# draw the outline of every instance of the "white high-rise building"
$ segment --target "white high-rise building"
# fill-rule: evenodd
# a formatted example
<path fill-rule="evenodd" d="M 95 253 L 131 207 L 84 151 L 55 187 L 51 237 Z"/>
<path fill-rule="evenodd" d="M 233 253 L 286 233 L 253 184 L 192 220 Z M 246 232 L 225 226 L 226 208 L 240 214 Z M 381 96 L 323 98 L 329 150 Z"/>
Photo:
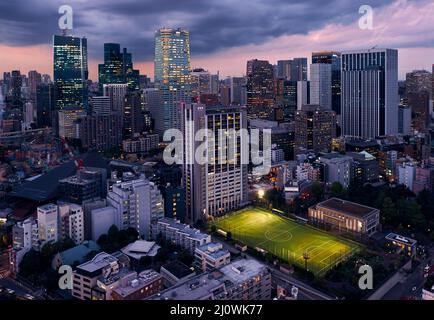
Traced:
<path fill-rule="evenodd" d="M 148 239 L 154 238 L 156 235 L 152 232 L 158 220 L 164 217 L 164 206 L 162 196 L 156 187 L 145 178 L 141 178 L 129 181 L 118 183 L 113 186 L 111 191 L 109 191 L 107 200 L 110 205 L 114 207 L 116 211 L 115 216 L 115 225 L 120 229 L 126 229 L 130 227 L 134 228 L 138 231 L 140 235 Z"/>
<path fill-rule="evenodd" d="M 47 204 L 37 208 L 37 215 L 38 233 L 39 237 L 38 240 L 40 248 L 46 243 L 52 241 L 54 242 L 59 240 L 58 219 L 58 206 L 54 204 Z"/>
<path fill-rule="evenodd" d="M 243 146 L 247 144 L 242 135 L 237 139 L 236 135 L 226 134 L 220 135 L 219 130 L 233 130 L 238 131 L 247 127 L 246 109 L 238 107 L 209 107 L 199 104 L 182 104 L 183 119 L 182 128 L 184 137 L 183 182 L 186 194 L 186 220 L 191 224 L 211 216 L 221 216 L 244 205 L 247 201 L 247 165 L 241 164 L 241 160 L 248 156 Z M 199 129 L 211 130 L 214 134 L 215 139 L 209 139 L 204 152 L 207 156 L 205 163 L 201 164 L 196 161 L 195 154 L 202 142 L 194 140 L 196 134 Z M 231 147 L 230 140 L 235 149 L 236 160 L 232 159 L 229 153 L 225 156 L 220 156 L 219 144 L 222 137 L 226 139 L 226 145 Z"/>
<path fill-rule="evenodd" d="M 416 169 L 415 165 L 411 162 L 405 162 L 401 164 L 397 167 L 397 169 L 398 183 L 401 184 L 405 185 L 408 189 L 413 190 L 413 186 L 416 173 Z"/>
<path fill-rule="evenodd" d="M 341 86 L 341 103 L 342 131 L 343 135 L 364 138 L 374 138 L 378 136 L 391 135 L 396 135 L 398 132 L 398 107 L 399 103 L 398 92 L 398 51 L 394 49 L 387 49 L 373 48 L 366 50 L 347 51 L 342 53 Z"/>
<path fill-rule="evenodd" d="M 332 110 L 332 64 L 317 63 L 310 65 L 310 104 L 319 105 L 322 110 Z"/>
<path fill-rule="evenodd" d="M 83 209 L 80 205 L 69 203 L 61 203 L 58 205 L 59 219 L 59 238 L 62 239 L 70 238 L 76 245 L 81 244 L 84 240 L 84 216 Z"/>
<path fill-rule="evenodd" d="M 102 234 L 106 234 L 111 226 L 116 224 L 115 223 L 116 209 L 111 206 L 103 206 L 105 207 L 96 208 L 92 210 L 90 215 L 91 225 L 91 239 L 96 242 Z"/>
<path fill-rule="evenodd" d="M 297 110 L 301 110 L 304 105 L 306 105 L 310 104 L 310 82 L 308 81 L 297 81 Z"/>

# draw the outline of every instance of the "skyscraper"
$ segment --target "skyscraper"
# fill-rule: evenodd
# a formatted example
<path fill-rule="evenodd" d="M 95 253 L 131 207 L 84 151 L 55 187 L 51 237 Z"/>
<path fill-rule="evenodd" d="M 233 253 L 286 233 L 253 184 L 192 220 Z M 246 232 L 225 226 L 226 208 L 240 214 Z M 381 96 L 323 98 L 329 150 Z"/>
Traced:
<path fill-rule="evenodd" d="M 246 105 L 247 101 L 246 92 L 246 83 L 247 81 L 245 77 L 231 77 L 230 80 L 230 102 L 231 104 L 240 105 Z"/>
<path fill-rule="evenodd" d="M 190 45 L 189 32 L 185 30 L 181 29 L 162 28 L 155 33 L 155 56 L 154 67 L 155 87 L 161 91 L 162 97 L 162 106 L 163 112 L 158 113 L 158 118 L 155 118 L 155 129 L 158 134 L 163 134 L 165 130 L 172 128 L 180 128 L 180 103 L 185 102 L 189 103 L 191 101 L 190 84 Z"/>
<path fill-rule="evenodd" d="M 51 84 L 44 84 L 42 83 L 36 87 L 36 112 L 37 126 L 40 127 L 47 127 L 45 126 L 51 127 L 55 121 L 53 112 L 55 108 L 55 103 L 56 103 L 54 86 Z"/>
<path fill-rule="evenodd" d="M 406 74 L 406 93 L 407 103 L 410 107 L 413 115 L 412 124 L 413 129 L 421 132 L 425 131 L 428 126 L 429 128 L 430 116 L 430 100 L 432 96 L 432 75 L 429 71 L 423 70 L 415 70 Z"/>
<path fill-rule="evenodd" d="M 310 103 L 313 104 L 319 105 L 325 110 L 332 110 L 332 70 L 330 64 L 320 63 L 311 64 L 310 69 Z"/>
<path fill-rule="evenodd" d="M 34 102 L 36 101 L 36 96 L 37 86 L 42 83 L 42 78 L 41 74 L 36 71 L 29 71 L 28 75 L 29 83 L 30 97 L 33 103 Z"/>
<path fill-rule="evenodd" d="M 341 53 L 334 51 L 327 51 L 323 52 L 312 52 L 312 64 L 331 64 L 331 84 L 332 106 L 332 110 L 339 114 L 341 113 Z"/>
<path fill-rule="evenodd" d="M 237 138 L 236 134 L 220 134 L 219 130 L 227 131 L 232 129 L 236 131 L 247 128 L 247 121 L 245 109 L 238 107 L 206 107 L 201 104 L 185 104 L 182 106 L 183 118 L 182 130 L 184 135 L 183 184 L 186 195 L 186 221 L 193 224 L 199 220 L 212 216 L 220 216 L 245 204 L 247 200 L 247 165 L 241 164 L 241 159 L 246 156 L 243 146 L 247 143 L 242 136 Z M 198 163 L 195 158 L 195 152 L 201 142 L 194 140 L 196 132 L 201 129 L 211 130 L 216 138 L 207 140 L 206 148 L 207 160 L 205 164 Z M 222 138 L 227 140 L 226 145 L 234 147 L 234 158 L 229 155 L 220 157 L 219 143 Z"/>
<path fill-rule="evenodd" d="M 255 59 L 247 61 L 247 83 L 246 87 L 247 93 L 247 102 L 249 118 L 268 118 L 274 103 L 274 79 L 273 66 L 268 61 Z"/>
<path fill-rule="evenodd" d="M 302 150 L 312 150 L 316 152 L 325 151 L 331 151 L 332 140 L 335 136 L 336 130 L 336 115 L 333 111 L 324 109 L 317 105 L 304 105 L 301 110 L 297 110 L 295 117 L 295 154 L 298 154 Z"/>
<path fill-rule="evenodd" d="M 291 76 L 290 80 L 293 81 L 307 81 L 307 58 L 294 58 L 291 63 Z"/>
<path fill-rule="evenodd" d="M 54 53 L 54 83 L 56 87 L 57 94 L 56 109 L 61 110 L 67 107 L 73 107 L 82 109 L 88 111 L 88 92 L 87 88 L 88 72 L 87 39 L 83 38 L 68 36 L 63 36 L 55 35 L 53 39 Z"/>
<path fill-rule="evenodd" d="M 275 80 L 275 87 L 274 85 L 276 103 L 279 107 L 283 108 L 284 116 L 285 121 L 289 121 L 292 119 L 297 108 L 297 81 L 292 81 L 286 80 L 283 78 L 279 78 Z"/>
<path fill-rule="evenodd" d="M 291 80 L 291 70 L 292 60 L 278 60 L 277 63 L 277 76 L 278 78 L 282 78 L 286 80 Z"/>
<path fill-rule="evenodd" d="M 98 65 L 98 71 L 100 90 L 101 94 L 103 91 L 103 86 L 107 84 L 128 84 L 128 88 L 135 90 L 140 89 L 140 79 L 138 70 L 134 70 L 131 53 L 128 53 L 126 48 L 124 48 L 121 53 L 120 45 L 116 43 L 104 43 L 104 63 Z"/>
<path fill-rule="evenodd" d="M 123 111 L 125 96 L 127 93 L 128 89 L 128 85 L 124 83 L 122 84 L 104 84 L 103 87 L 103 95 L 109 97 L 111 110 L 116 113 L 121 114 Z"/>
<path fill-rule="evenodd" d="M 388 49 L 372 48 L 372 49 L 352 51 L 342 53 L 342 94 L 341 101 L 342 131 L 343 135 L 364 138 L 374 138 L 378 136 L 393 135 L 398 134 L 398 51 L 394 49 Z"/>
<path fill-rule="evenodd" d="M 11 74 L 11 97 L 12 107 L 21 110 L 23 103 L 21 99 L 21 91 L 23 84 L 22 78 L 21 75 L 20 70 L 13 70 Z"/>

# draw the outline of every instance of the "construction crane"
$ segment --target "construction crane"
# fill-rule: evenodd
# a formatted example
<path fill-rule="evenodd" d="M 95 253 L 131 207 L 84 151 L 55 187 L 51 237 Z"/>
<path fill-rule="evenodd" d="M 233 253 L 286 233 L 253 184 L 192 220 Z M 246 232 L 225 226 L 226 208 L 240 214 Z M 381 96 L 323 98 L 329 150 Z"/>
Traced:
<path fill-rule="evenodd" d="M 83 159 L 78 158 L 73 152 L 73 148 L 69 146 L 65 139 L 64 138 L 60 138 L 61 141 L 64 148 L 68 153 L 71 159 L 73 160 L 77 170 L 78 171 L 82 169 L 84 165 Z"/>

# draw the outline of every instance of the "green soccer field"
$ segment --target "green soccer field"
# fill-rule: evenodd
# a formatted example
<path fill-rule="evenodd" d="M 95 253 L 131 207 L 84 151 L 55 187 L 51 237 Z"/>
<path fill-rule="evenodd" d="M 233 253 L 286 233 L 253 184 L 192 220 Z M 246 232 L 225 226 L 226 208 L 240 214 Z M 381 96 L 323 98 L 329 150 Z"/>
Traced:
<path fill-rule="evenodd" d="M 305 264 L 303 255 L 306 251 L 310 257 L 308 260 L 308 269 L 318 276 L 322 276 L 330 269 L 338 263 L 344 260 L 359 250 L 360 246 L 356 243 L 339 238 L 322 231 L 313 228 L 284 218 L 263 209 L 257 208 L 248 208 L 222 218 L 215 222 L 216 227 L 226 232 L 231 232 L 233 239 L 240 241 L 252 248 L 259 248 L 269 252 L 286 261 L 304 268 Z"/>

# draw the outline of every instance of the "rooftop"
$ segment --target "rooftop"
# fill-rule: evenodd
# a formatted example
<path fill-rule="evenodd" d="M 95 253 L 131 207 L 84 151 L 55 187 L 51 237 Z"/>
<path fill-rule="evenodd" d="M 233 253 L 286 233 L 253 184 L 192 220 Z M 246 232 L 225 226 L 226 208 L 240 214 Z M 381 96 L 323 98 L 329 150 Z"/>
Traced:
<path fill-rule="evenodd" d="M 372 213 L 379 209 L 377 209 L 359 204 L 349 201 L 336 198 L 331 198 L 317 204 L 316 207 L 322 207 L 330 209 L 341 212 L 345 214 L 349 214 L 358 217 L 364 217 Z"/>
<path fill-rule="evenodd" d="M 150 256 L 152 257 L 156 255 L 158 251 L 161 247 L 154 242 L 152 241 L 138 240 L 134 242 L 121 249 L 121 252 L 137 260 L 144 256 Z"/>
<path fill-rule="evenodd" d="M 78 269 L 91 273 L 104 268 L 105 267 L 114 262 L 117 262 L 117 260 L 114 256 L 104 252 L 100 252 L 102 253 L 97 254 L 93 259 L 82 264 L 77 267 L 77 269 Z"/>
<path fill-rule="evenodd" d="M 161 267 L 162 268 L 163 268 L 179 279 L 181 279 L 190 275 L 194 273 L 189 267 L 182 263 L 178 261 L 173 261 L 171 262 L 166 264 Z"/>
<path fill-rule="evenodd" d="M 217 259 L 228 254 L 230 252 L 226 249 L 223 249 L 223 248 L 222 244 L 213 242 L 209 243 L 201 246 L 195 249 L 205 253 L 209 256 L 215 259 Z"/>
<path fill-rule="evenodd" d="M 114 291 L 120 295 L 120 296 L 125 297 L 137 291 L 161 277 L 160 273 L 157 272 L 151 269 L 150 269 L 142 271 L 135 280 L 129 281 L 127 285 L 116 288 Z"/>
<path fill-rule="evenodd" d="M 59 180 L 66 178 L 75 174 L 76 172 L 76 166 L 73 160 L 52 169 L 38 178 L 31 181 L 28 181 L 20 185 L 10 192 L 9 196 L 31 200 L 38 202 L 42 202 L 51 200 L 57 197 L 58 191 Z M 90 152 L 82 155 L 78 158 L 82 159 L 86 167 L 108 168 L 106 160 L 97 152 Z"/>
<path fill-rule="evenodd" d="M 208 273 L 204 273 L 194 277 L 185 282 L 170 288 L 152 297 L 151 299 L 158 300 L 193 300 L 208 299 L 210 295 L 226 297 L 226 290 L 228 286 L 237 285 L 261 273 L 266 270 L 266 266 L 253 259 L 249 258 L 250 259 L 240 259 L 233 262 L 218 270 Z"/>
<path fill-rule="evenodd" d="M 191 237 L 191 238 L 200 239 L 198 240 L 204 239 L 210 237 L 208 234 L 202 233 L 197 229 L 191 228 L 189 225 L 181 223 L 179 220 L 177 220 L 169 218 L 163 218 L 158 221 L 158 223 L 166 224 L 173 228 L 177 229 L 178 231 L 179 232 L 184 233 Z"/>
<path fill-rule="evenodd" d="M 97 244 L 93 241 L 84 241 L 82 244 L 61 252 L 59 254 L 61 258 L 63 264 L 69 265 L 73 265 L 76 261 L 80 263 L 84 260 L 89 253 L 93 251 L 98 251 L 100 248 L 98 244 Z"/>

